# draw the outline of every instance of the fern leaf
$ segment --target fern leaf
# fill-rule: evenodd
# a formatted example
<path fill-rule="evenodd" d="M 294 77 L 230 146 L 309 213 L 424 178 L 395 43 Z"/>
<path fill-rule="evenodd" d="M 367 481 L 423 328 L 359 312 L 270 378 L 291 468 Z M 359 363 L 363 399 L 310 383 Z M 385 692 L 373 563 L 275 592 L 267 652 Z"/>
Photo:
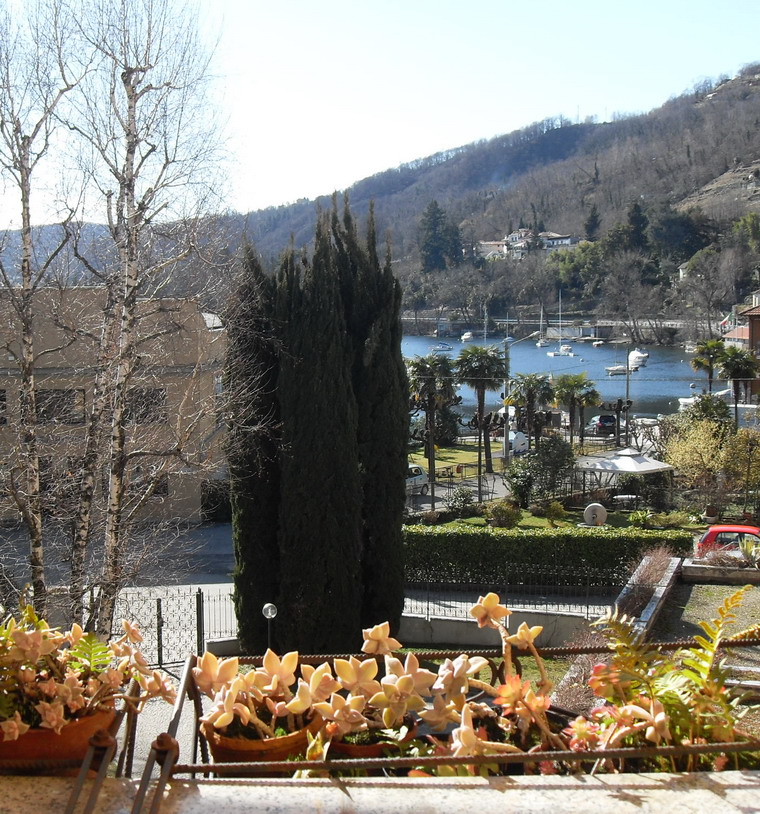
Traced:
<path fill-rule="evenodd" d="M 80 638 L 76 645 L 70 650 L 71 665 L 76 669 L 92 672 L 99 672 L 109 666 L 112 660 L 112 654 L 108 647 L 93 634 L 89 633 Z"/>

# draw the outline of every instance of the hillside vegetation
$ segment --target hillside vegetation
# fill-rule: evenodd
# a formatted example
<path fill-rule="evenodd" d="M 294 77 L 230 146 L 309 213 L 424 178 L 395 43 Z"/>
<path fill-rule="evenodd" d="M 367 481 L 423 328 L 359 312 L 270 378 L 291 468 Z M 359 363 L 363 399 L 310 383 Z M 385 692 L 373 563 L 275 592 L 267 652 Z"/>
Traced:
<path fill-rule="evenodd" d="M 440 153 L 366 178 L 345 191 L 360 217 L 374 200 L 378 231 L 391 241 L 395 270 L 403 285 L 407 312 L 454 315 L 466 320 L 480 319 L 485 305 L 491 314 L 537 315 L 540 307 L 556 308 L 557 289 L 562 287 L 567 317 L 596 313 L 621 320 L 635 339 L 672 342 L 674 333 L 663 327 L 664 318 L 682 317 L 694 323 L 680 338 L 707 333 L 724 312 L 758 286 L 760 257 L 760 64 L 746 67 L 736 78 L 706 82 L 646 114 L 619 118 L 609 123 L 574 123 L 562 118 L 549 119 L 506 135 Z M 243 229 L 267 262 L 292 239 L 299 246 L 310 241 L 317 208 L 330 206 L 328 197 L 272 208 L 228 219 L 231 233 Z M 485 263 L 475 250 L 479 241 L 500 239 L 520 226 L 592 238 L 572 251 L 536 252 L 519 261 L 509 259 Z M 429 264 L 430 240 L 446 241 L 438 266 Z M 450 251 L 452 231 L 456 236 L 458 252 Z M 687 274 L 677 269 L 688 262 Z"/>

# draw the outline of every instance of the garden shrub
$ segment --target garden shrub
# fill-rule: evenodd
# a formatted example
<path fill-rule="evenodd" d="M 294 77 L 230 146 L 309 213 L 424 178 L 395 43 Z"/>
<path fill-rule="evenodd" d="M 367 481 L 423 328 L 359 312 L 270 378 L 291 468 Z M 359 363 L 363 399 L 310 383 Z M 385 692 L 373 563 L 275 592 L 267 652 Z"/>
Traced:
<path fill-rule="evenodd" d="M 545 515 L 552 526 L 557 522 L 565 519 L 567 514 L 564 506 L 558 501 L 552 501 L 546 509 Z"/>
<path fill-rule="evenodd" d="M 550 564 L 555 568 L 578 572 L 584 569 L 597 573 L 607 582 L 627 579 L 629 562 L 640 557 L 644 550 L 659 545 L 668 545 L 676 556 L 689 556 L 692 550 L 694 540 L 691 532 L 680 530 L 648 530 L 601 527 L 596 528 L 512 529 L 437 526 L 433 527 L 407 526 L 404 531 L 406 582 L 424 582 L 497 584 L 504 582 L 522 566 L 534 567 L 538 564 Z"/>
<path fill-rule="evenodd" d="M 522 517 L 522 511 L 514 502 L 508 499 L 503 499 L 489 507 L 487 516 L 492 526 L 500 528 L 514 528 L 520 521 Z"/>
<path fill-rule="evenodd" d="M 453 490 L 451 495 L 446 501 L 448 508 L 454 516 L 462 518 L 476 516 L 477 512 L 474 495 L 471 489 L 465 486 L 458 486 Z"/>
<path fill-rule="evenodd" d="M 637 510 L 630 513 L 629 520 L 631 526 L 638 528 L 644 528 L 650 525 L 650 515 L 648 511 L 644 510 Z"/>

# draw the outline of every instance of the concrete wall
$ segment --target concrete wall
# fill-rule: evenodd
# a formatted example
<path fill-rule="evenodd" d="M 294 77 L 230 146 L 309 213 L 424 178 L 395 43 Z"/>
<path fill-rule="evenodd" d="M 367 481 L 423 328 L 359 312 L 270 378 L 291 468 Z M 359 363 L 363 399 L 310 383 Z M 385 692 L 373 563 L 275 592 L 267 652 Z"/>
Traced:
<path fill-rule="evenodd" d="M 434 617 L 429 619 L 416 615 L 403 615 L 398 638 L 404 646 L 439 648 L 443 646 L 466 649 L 471 648 L 484 649 L 501 647 L 500 637 L 495 629 L 478 627 L 474 619 Z M 544 629 L 536 642 L 538 647 L 556 647 L 566 645 L 578 632 L 588 630 L 588 622 L 583 616 L 574 614 L 516 610 L 508 619 L 510 632 L 516 631 L 521 623 L 525 622 L 530 626 L 541 625 Z M 226 657 L 240 654 L 238 639 L 217 639 L 206 641 L 206 648 L 218 656 Z"/>
<path fill-rule="evenodd" d="M 467 648 L 499 648 L 501 644 L 498 631 L 488 628 L 479 628 L 473 619 L 460 619 L 437 617 L 426 619 L 422 616 L 403 615 L 398 638 L 405 646 L 438 647 L 443 645 Z M 583 616 L 569 613 L 552 613 L 544 611 L 515 610 L 508 619 L 510 632 L 515 632 L 523 621 L 530 626 L 540 625 L 544 628 L 536 643 L 538 647 L 565 646 L 578 632 L 588 630 L 588 622 Z"/>

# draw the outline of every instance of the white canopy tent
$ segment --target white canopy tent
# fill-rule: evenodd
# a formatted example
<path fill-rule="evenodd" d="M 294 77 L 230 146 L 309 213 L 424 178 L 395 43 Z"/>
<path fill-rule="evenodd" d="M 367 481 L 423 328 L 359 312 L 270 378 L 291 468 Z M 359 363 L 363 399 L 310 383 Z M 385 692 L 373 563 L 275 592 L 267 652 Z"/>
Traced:
<path fill-rule="evenodd" d="M 671 472 L 675 469 L 669 464 L 657 460 L 633 448 L 626 448 L 596 455 L 580 456 L 575 460 L 575 472 L 581 474 L 583 478 L 583 489 L 584 493 L 589 489 L 600 489 L 614 487 L 620 475 L 625 474 L 646 475 L 658 472 Z"/>

